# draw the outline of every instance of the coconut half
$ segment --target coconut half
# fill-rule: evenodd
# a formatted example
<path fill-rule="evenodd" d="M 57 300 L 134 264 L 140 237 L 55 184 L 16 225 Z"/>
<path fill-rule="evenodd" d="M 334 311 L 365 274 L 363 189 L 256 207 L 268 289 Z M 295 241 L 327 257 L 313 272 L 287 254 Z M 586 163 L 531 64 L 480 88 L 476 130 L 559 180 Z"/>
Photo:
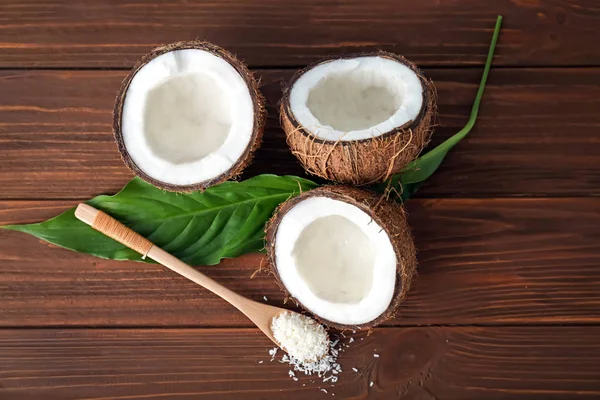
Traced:
<path fill-rule="evenodd" d="M 298 304 L 313 314 L 324 324 L 340 329 L 354 329 L 369 328 L 393 317 L 397 308 L 409 289 L 416 267 L 416 252 L 404 211 L 401 205 L 382 199 L 380 195 L 353 187 L 337 186 L 323 186 L 300 195 L 282 204 L 266 227 L 267 249 L 271 270 L 283 291 Z"/>
<path fill-rule="evenodd" d="M 309 173 L 337 182 L 358 185 L 383 181 L 415 159 L 430 140 L 433 122 L 437 111 L 435 90 L 433 85 L 416 66 L 401 56 L 383 52 L 350 57 L 327 59 L 298 72 L 292 79 L 283 96 L 280 108 L 281 120 L 290 148 Z"/>
<path fill-rule="evenodd" d="M 126 165 L 140 178 L 160 188 L 173 191 L 200 190 L 237 176 L 251 160 L 253 152 L 260 144 L 266 118 L 264 99 L 259 92 L 256 80 L 244 64 L 222 48 L 206 42 L 190 41 L 176 43 L 157 48 L 142 58 L 123 82 L 115 103 L 113 129 L 120 153 Z"/>

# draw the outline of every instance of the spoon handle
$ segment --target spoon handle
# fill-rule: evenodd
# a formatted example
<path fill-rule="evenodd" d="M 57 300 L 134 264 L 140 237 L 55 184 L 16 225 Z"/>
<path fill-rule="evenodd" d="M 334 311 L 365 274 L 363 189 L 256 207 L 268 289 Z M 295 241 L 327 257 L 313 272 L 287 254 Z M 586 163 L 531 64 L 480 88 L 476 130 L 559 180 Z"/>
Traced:
<path fill-rule="evenodd" d="M 245 304 L 248 300 L 218 283 L 152 243 L 152 242 L 132 230 L 107 214 L 88 205 L 82 203 L 77 206 L 75 213 L 76 217 L 96 230 L 141 254 L 143 258 L 148 257 L 177 273 L 196 283 L 219 296 L 240 310 Z"/>

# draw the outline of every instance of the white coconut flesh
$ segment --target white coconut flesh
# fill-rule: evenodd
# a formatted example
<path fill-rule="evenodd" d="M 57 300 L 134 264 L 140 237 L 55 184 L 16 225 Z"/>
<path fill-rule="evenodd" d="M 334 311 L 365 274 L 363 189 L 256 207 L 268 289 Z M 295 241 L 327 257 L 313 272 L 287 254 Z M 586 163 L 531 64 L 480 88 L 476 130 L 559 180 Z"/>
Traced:
<path fill-rule="evenodd" d="M 319 139 L 331 141 L 347 141 L 367 139 L 379 136 L 416 119 L 420 113 L 423 103 L 423 87 L 420 79 L 414 71 L 400 62 L 387 58 L 375 56 L 333 60 L 320 64 L 301 75 L 292 86 L 289 99 L 291 111 L 297 122 Z"/>
<path fill-rule="evenodd" d="M 126 92 L 122 113 L 121 127 L 124 144 L 130 157 L 139 169 L 154 179 L 174 185 L 187 185 L 201 183 L 225 173 L 242 157 L 252 138 L 254 122 L 253 100 L 250 90 L 241 75 L 225 60 L 206 51 L 197 49 L 187 49 L 168 52 L 158 56 L 142 67 L 134 76 Z"/>
<path fill-rule="evenodd" d="M 280 279 L 290 294 L 312 313 L 331 322 L 347 325 L 357 325 L 367 323 L 375 319 L 387 310 L 393 298 L 396 278 L 396 255 L 386 232 L 366 212 L 351 204 L 325 197 L 314 196 L 301 201 L 284 214 L 278 226 L 275 239 L 275 263 Z"/>

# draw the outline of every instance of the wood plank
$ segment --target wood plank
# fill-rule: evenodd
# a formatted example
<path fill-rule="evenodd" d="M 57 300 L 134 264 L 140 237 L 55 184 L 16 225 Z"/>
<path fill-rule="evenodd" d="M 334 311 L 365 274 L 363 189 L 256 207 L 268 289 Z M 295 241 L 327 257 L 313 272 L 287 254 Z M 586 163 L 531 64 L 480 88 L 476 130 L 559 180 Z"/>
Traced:
<path fill-rule="evenodd" d="M 562 199 L 472 199 L 412 200 L 408 202 L 410 221 L 419 251 L 418 278 L 396 318 L 387 325 L 464 324 L 600 323 L 600 293 L 596 284 L 600 279 L 600 210 L 597 199 Z M 131 262 L 108 261 L 50 246 L 22 233 L 0 230 L 0 326 L 250 326 L 247 319 L 224 302 L 192 283 L 158 266 Z M 249 279 L 262 263 L 262 255 L 256 254 L 224 262 L 217 266 L 201 268 L 205 273 L 246 296 L 261 301 L 265 295 L 269 303 L 281 305 L 284 297 L 270 276 L 263 273 Z M 73 202 L 0 202 L 0 224 L 38 221 L 56 215 Z"/>
<path fill-rule="evenodd" d="M 425 196 L 453 196 L 600 195 L 600 142 L 598 132 L 600 125 L 600 69 L 499 69 L 492 72 L 484 99 L 478 124 L 470 136 L 451 152 L 439 173 L 430 179 L 419 194 Z M 115 193 L 132 177 L 121 161 L 111 134 L 111 118 L 113 98 L 125 71 L 2 71 L 0 79 L 5 95 L 0 98 L 0 199 L 85 199 L 101 193 Z M 301 175 L 303 170 L 287 148 L 274 106 L 280 98 L 281 82 L 291 77 L 292 70 L 258 71 L 269 103 L 269 121 L 264 143 L 245 176 L 269 172 Z M 436 82 L 439 94 L 441 124 L 434 137 L 435 145 L 462 128 L 468 117 L 481 72 L 477 70 L 433 70 L 426 71 Z"/>
<path fill-rule="evenodd" d="M 290 398 L 299 399 L 331 398 L 356 399 L 523 399 L 599 398 L 600 394 L 600 356 L 599 327 L 424 327 L 379 329 L 369 336 L 360 335 L 340 357 L 343 370 L 335 386 L 302 376 L 295 382 L 288 375 L 289 366 L 270 361 L 266 349 L 273 346 L 256 330 L 188 329 L 140 330 L 73 330 L 63 329 L 41 330 L 0 330 L 0 398 L 7 400 L 49 399 L 54 400 L 79 399 L 98 400 L 113 399 L 228 399 L 233 398 L 260 399 Z M 318 388 L 327 389 L 327 395 Z M 380 358 L 372 357 L 376 351 Z"/>
<path fill-rule="evenodd" d="M 380 0 L 373 2 L 354 0 L 324 2 L 316 0 L 289 3 L 271 0 L 246 2 L 233 0 L 192 2 L 178 1 L 163 3 L 152 0 L 99 1 L 87 0 L 74 3 L 64 0 L 47 1 L 19 0 L 4 0 L 1 7 L 0 29 L 2 33 L 0 48 L 0 67 L 131 67 L 140 56 L 159 44 L 198 38 L 214 42 L 236 53 L 252 66 L 278 66 L 307 64 L 328 55 L 383 49 L 402 53 L 422 65 L 483 65 L 496 17 L 504 14 L 505 22 L 498 50 L 498 64 L 514 66 L 600 65 L 600 55 L 594 40 L 600 31 L 600 10 L 594 0 L 497 0 L 491 1 L 467 0 L 444 2 L 433 0 L 412 1 Z"/>

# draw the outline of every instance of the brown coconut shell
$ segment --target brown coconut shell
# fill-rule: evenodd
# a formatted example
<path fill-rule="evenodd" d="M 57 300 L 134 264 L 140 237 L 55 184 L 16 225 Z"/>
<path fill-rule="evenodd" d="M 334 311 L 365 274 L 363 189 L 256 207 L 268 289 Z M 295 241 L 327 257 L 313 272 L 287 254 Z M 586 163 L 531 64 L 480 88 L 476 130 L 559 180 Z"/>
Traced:
<path fill-rule="evenodd" d="M 204 189 L 209 187 L 237 177 L 252 160 L 253 154 L 260 146 L 267 116 L 264 96 L 260 93 L 258 82 L 252 73 L 243 62 L 236 58 L 233 54 L 218 46 L 207 42 L 197 41 L 182 41 L 158 47 L 154 49 L 139 60 L 122 83 L 115 102 L 113 114 L 113 132 L 118 149 L 125 164 L 136 175 L 148 183 L 165 190 L 177 192 L 187 192 Z M 253 132 L 250 142 L 242 155 L 231 168 L 220 175 L 205 181 L 188 185 L 175 185 L 155 179 L 149 176 L 133 162 L 124 143 L 121 127 L 123 105 L 130 83 L 137 72 L 153 59 L 161 55 L 173 51 L 186 49 L 196 49 L 205 51 L 223 59 L 237 71 L 245 82 L 249 90 L 253 102 L 254 118 Z"/>
<path fill-rule="evenodd" d="M 311 197 L 326 197 L 352 204 L 371 216 L 374 221 L 385 230 L 389 237 L 396 255 L 397 263 L 396 281 L 393 298 L 386 311 L 375 319 L 367 323 L 359 325 L 344 325 L 321 318 L 313 313 L 316 319 L 327 326 L 341 330 L 369 329 L 393 318 L 400 304 L 404 299 L 410 288 L 417 267 L 416 252 L 414 243 L 403 207 L 399 204 L 388 200 L 373 192 L 349 186 L 333 185 L 329 186 L 323 186 L 304 193 L 281 204 L 266 226 L 266 246 L 269 271 L 275 278 L 278 285 L 288 298 L 294 301 L 298 306 L 303 307 L 302 303 L 291 295 L 283 283 L 277 269 L 275 256 L 276 234 L 280 223 L 284 215 L 297 204 Z"/>
<path fill-rule="evenodd" d="M 280 105 L 280 114 L 281 124 L 287 136 L 287 142 L 292 152 L 299 160 L 307 172 L 325 179 L 340 183 L 361 185 L 384 181 L 393 174 L 398 172 L 417 157 L 429 142 L 437 116 L 437 105 L 435 88 L 431 80 L 427 79 L 415 65 L 400 55 L 380 51 L 373 53 L 364 53 L 326 59 L 299 71 L 294 75 L 284 92 Z M 423 87 L 423 107 L 416 119 L 377 137 L 352 141 L 329 141 L 318 138 L 298 123 L 290 109 L 290 91 L 300 76 L 318 65 L 340 59 L 347 59 L 368 56 L 376 56 L 390 59 L 406 65 L 419 77 Z"/>

